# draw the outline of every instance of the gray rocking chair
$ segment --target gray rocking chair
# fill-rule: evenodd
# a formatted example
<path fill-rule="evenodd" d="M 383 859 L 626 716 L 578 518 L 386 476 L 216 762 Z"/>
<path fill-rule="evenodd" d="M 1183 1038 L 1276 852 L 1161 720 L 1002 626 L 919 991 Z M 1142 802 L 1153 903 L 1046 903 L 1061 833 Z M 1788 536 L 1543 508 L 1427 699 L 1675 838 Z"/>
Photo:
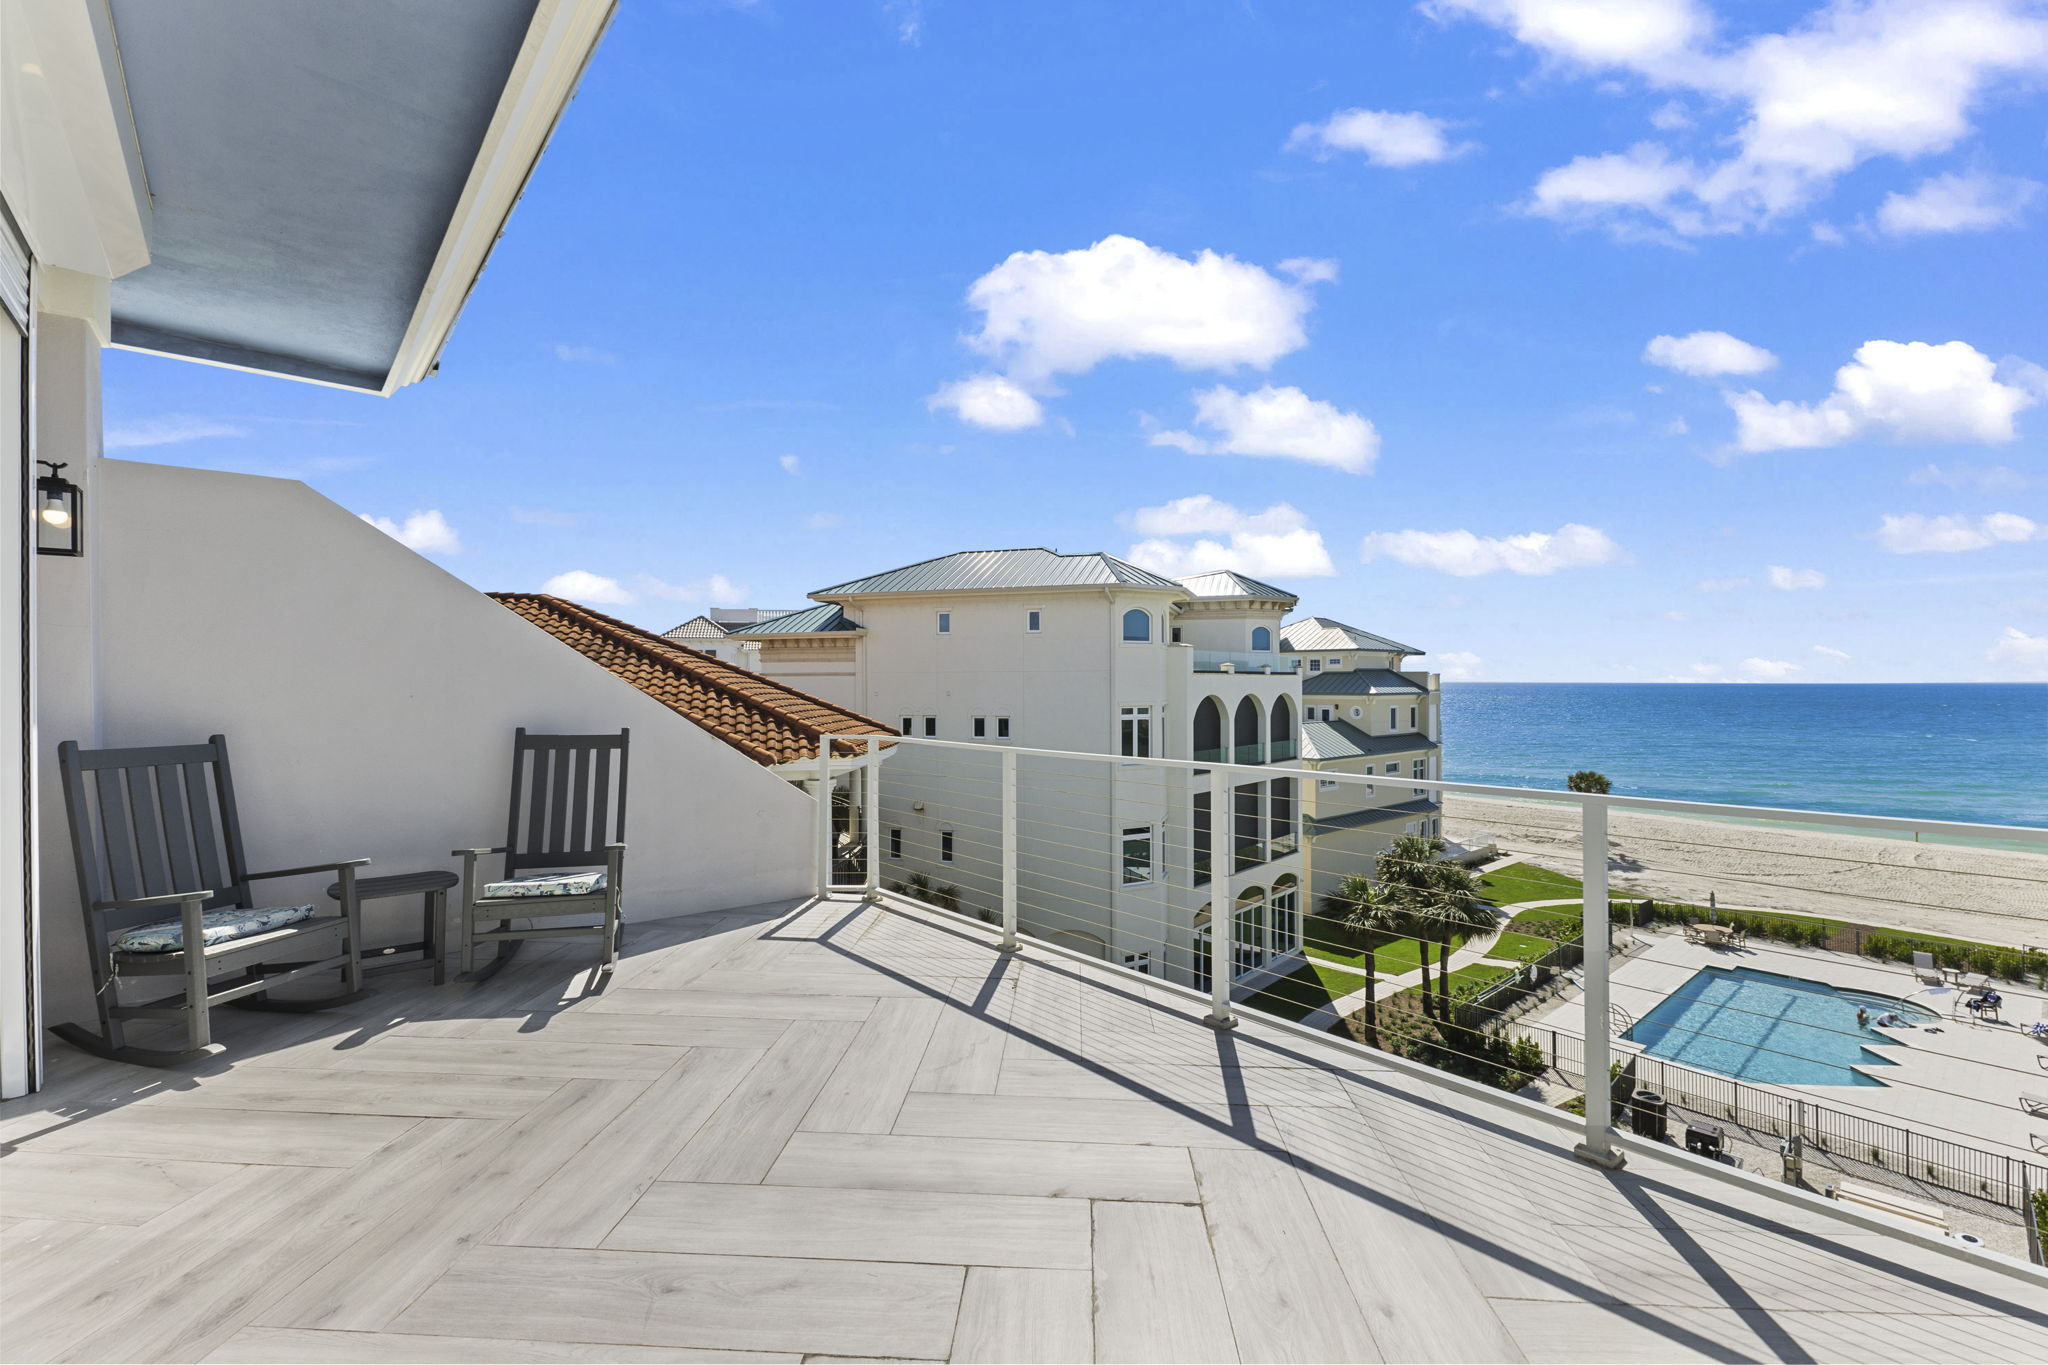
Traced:
<path fill-rule="evenodd" d="M 224 737 L 216 734 L 206 744 L 85 751 L 73 740 L 59 745 L 60 769 L 81 896 L 100 1032 L 65 1023 L 51 1030 L 72 1045 L 105 1058 L 151 1066 L 181 1065 L 221 1051 L 211 1039 L 210 1010 L 220 1004 L 298 1012 L 340 1005 L 361 997 L 360 917 L 354 879 L 365 858 L 262 872 L 248 871 Z M 337 872 L 342 890 L 340 912 L 270 925 L 250 886 L 256 881 Z M 125 1037 L 125 1024 L 138 1020 L 183 1020 L 186 1036 L 184 1049 L 131 1046 Z M 344 993 L 313 1000 L 280 1000 L 267 995 L 275 987 L 338 970 Z M 182 995 L 133 1006 L 119 1003 L 122 980 L 156 980 L 168 985 L 182 978 Z M 164 951 L 167 935 L 154 936 L 155 952 L 124 947 L 123 938 L 146 925 L 172 921 L 179 927 L 177 944 Z"/>
<path fill-rule="evenodd" d="M 506 843 L 500 847 L 453 850 L 463 860 L 460 941 L 464 973 L 471 979 L 488 979 L 529 939 L 601 937 L 601 973 L 611 973 L 619 953 L 629 730 L 613 735 L 531 735 L 522 727 L 516 731 Z M 514 922 L 590 915 L 602 916 L 598 924 L 514 927 Z M 481 881 L 479 859 L 503 854 L 503 881 Z M 567 874 L 603 867 L 602 884 L 582 886 Z M 496 955 L 481 973 L 475 967 L 476 949 L 483 944 L 498 944 Z"/>

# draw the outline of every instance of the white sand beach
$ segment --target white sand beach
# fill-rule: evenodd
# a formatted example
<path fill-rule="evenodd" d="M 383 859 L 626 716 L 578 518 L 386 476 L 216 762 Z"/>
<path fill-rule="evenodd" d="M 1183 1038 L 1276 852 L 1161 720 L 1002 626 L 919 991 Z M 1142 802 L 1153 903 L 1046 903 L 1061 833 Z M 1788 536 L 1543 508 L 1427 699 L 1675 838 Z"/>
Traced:
<path fill-rule="evenodd" d="M 1778 825 L 1751 825 L 1658 813 L 1614 811 L 1610 820 L 1610 866 L 1613 885 L 1657 897 L 1702 902 L 1713 892 L 1722 905 L 1768 908 L 2011 946 L 2048 946 L 2048 855 L 1912 841 Z M 1581 862 L 1577 810 L 1541 801 L 1495 799 L 1452 794 L 1445 799 L 1445 834 L 1466 846 L 1492 843 L 1542 866 L 1577 875 Z"/>

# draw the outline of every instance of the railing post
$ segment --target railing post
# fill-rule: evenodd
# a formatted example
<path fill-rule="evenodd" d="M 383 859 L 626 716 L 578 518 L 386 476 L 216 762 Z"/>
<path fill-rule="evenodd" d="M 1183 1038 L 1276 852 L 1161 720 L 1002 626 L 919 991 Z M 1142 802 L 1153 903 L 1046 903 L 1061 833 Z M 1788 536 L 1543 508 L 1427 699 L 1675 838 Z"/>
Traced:
<path fill-rule="evenodd" d="M 880 861 L 884 855 L 880 823 L 880 783 L 879 740 L 871 735 L 866 741 L 866 766 L 862 778 L 862 797 L 863 841 L 867 851 L 865 871 L 864 898 L 872 902 L 878 898 L 880 886 Z"/>
<path fill-rule="evenodd" d="M 1017 834 L 1017 753 L 1005 749 L 1001 754 L 1001 937 L 998 947 L 1001 952 L 1017 952 L 1021 946 L 1017 936 Z"/>
<path fill-rule="evenodd" d="M 1235 924 L 1232 891 L 1234 864 L 1232 840 L 1234 822 L 1233 789 L 1227 768 L 1211 768 L 1210 860 L 1211 864 L 1211 1010 L 1203 1021 L 1215 1029 L 1233 1029 L 1238 1022 L 1232 1010 L 1231 995 L 1235 955 Z"/>
<path fill-rule="evenodd" d="M 832 741 L 830 734 L 820 738 L 816 783 L 817 803 L 815 817 L 817 876 L 817 896 L 821 899 L 828 897 L 832 888 L 833 875 L 832 858 L 832 782 L 830 768 Z"/>
<path fill-rule="evenodd" d="M 1582 917 L 1584 946 L 1585 1125 L 1584 1140 L 1573 1149 L 1577 1157 L 1610 1170 L 1623 1166 L 1624 1157 L 1611 1140 L 1612 1092 L 1609 966 L 1611 947 L 1608 883 L 1608 806 L 1599 796 L 1582 795 Z"/>

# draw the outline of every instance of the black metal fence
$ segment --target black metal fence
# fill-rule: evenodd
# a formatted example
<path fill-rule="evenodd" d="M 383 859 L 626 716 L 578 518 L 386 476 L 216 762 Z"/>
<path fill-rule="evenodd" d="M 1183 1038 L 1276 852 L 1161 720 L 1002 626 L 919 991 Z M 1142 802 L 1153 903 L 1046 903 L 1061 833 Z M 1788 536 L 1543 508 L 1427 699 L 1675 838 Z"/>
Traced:
<path fill-rule="evenodd" d="M 1627 1060 L 1637 1089 L 1656 1092 L 1683 1109 L 1724 1118 L 1737 1126 L 1782 1137 L 1798 1134 L 1809 1147 L 1836 1159 L 1880 1168 L 1907 1179 L 2024 1211 L 2030 1189 L 2048 1188 L 2048 1168 L 2013 1155 L 1987 1151 L 1811 1101 L 1762 1090 L 1734 1079 L 1639 1054 Z M 1523 1027 L 1515 1030 L 1543 1045 L 1552 1070 L 1569 1084 L 1584 1087 L 1583 1040 L 1577 1035 L 1546 1028 Z"/>

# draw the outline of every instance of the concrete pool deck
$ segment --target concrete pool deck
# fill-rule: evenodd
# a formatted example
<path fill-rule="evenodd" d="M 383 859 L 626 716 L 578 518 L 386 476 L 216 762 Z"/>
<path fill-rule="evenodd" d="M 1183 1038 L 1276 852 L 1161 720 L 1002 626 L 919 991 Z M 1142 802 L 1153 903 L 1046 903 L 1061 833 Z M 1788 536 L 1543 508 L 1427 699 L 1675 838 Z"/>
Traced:
<path fill-rule="evenodd" d="M 1760 1091 L 1827 1105 L 1997 1153 L 2042 1161 L 2048 1146 L 2048 1117 L 2031 1115 L 2021 1107 L 2021 1094 L 2048 1094 L 2048 1046 L 2026 1035 L 2028 1025 L 2048 1017 L 2048 995 L 2029 987 L 1995 983 L 2004 1000 L 2002 1024 L 1947 1017 L 1956 995 L 1930 995 L 1918 986 L 1908 966 L 1753 939 L 1747 947 L 1717 949 L 1688 942 L 1676 932 L 1633 931 L 1643 947 L 1612 964 L 1612 1001 L 1633 1020 L 1641 1019 L 1705 967 L 1749 968 L 1912 1001 L 1943 1016 L 1933 1027 L 1883 1029 L 1900 1044 L 1884 1053 L 1895 1065 L 1863 1068 L 1883 1086 L 1798 1085 L 1737 1078 Z M 1549 1029 L 1578 1037 L 1584 1028 L 1580 1002 L 1575 992 L 1519 1021 L 1518 1030 Z M 1637 1045 L 1616 1037 L 1617 1055 L 1643 1051 Z"/>

